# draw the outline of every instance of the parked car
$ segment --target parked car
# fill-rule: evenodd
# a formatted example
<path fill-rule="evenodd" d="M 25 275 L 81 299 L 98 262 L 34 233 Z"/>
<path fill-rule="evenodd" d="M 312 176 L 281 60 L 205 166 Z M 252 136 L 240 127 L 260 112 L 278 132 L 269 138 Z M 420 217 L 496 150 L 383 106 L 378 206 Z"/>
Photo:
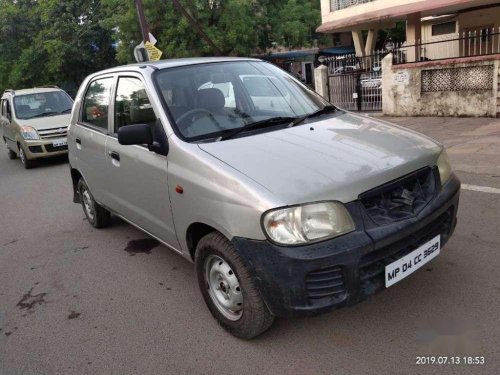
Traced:
<path fill-rule="evenodd" d="M 360 83 L 362 88 L 370 89 L 380 89 L 381 91 L 382 83 L 382 78 L 374 77 L 369 77 L 365 78 L 361 78 Z"/>
<path fill-rule="evenodd" d="M 334 73 L 332 74 L 343 74 L 357 71 L 360 68 L 357 66 L 353 66 L 348 65 L 344 66 L 340 66 L 334 69 Z"/>
<path fill-rule="evenodd" d="M 3 129 L 3 139 L 7 146 L 10 159 L 16 159 L 18 156 L 26 169 L 31 168 L 35 160 L 67 154 L 67 130 L 70 120 L 73 101 L 69 95 L 61 89 L 53 87 L 43 87 L 23 90 L 6 90 L 1 97 L 0 110 L 0 124 Z"/>
<path fill-rule="evenodd" d="M 357 303 L 403 279 L 439 254 L 455 228 L 461 182 L 452 172 L 444 147 L 424 136 L 397 126 L 337 109 L 286 72 L 264 61 L 239 58 L 200 58 L 159 61 L 115 68 L 93 74 L 84 81 L 76 97 L 68 138 L 69 156 L 75 203 L 81 203 L 89 223 L 98 229 L 109 225 L 112 213 L 139 228 L 194 263 L 201 293 L 210 311 L 220 324 L 237 337 L 251 339 L 270 327 L 275 317 L 310 316 Z M 281 89 L 272 92 L 289 107 L 259 109 L 243 80 L 254 75 L 269 77 L 268 85 L 278 81 Z M 209 81 L 233 90 L 234 104 L 229 105 L 219 88 L 204 86 Z"/>
<path fill-rule="evenodd" d="M 265 110 L 278 111 L 287 110 L 289 105 L 289 98 L 286 90 L 281 86 L 280 82 L 273 77 L 261 75 L 242 75 L 240 78 L 256 109 L 261 110 Z M 236 103 L 232 83 L 223 78 L 223 82 L 218 84 L 216 76 L 213 82 L 206 83 L 198 89 L 217 88 L 225 95 L 225 107 L 229 107 L 236 108 Z M 284 95 L 274 92 L 280 90 Z"/>

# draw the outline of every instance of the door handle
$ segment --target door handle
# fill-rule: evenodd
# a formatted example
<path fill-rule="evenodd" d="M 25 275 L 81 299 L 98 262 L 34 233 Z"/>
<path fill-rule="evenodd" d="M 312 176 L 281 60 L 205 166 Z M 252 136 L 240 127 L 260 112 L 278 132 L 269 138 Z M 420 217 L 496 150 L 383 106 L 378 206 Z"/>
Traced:
<path fill-rule="evenodd" d="M 76 138 L 75 142 L 77 142 L 75 143 L 81 145 L 81 139 L 80 138 Z"/>
<path fill-rule="evenodd" d="M 117 161 L 120 161 L 120 157 L 119 153 L 118 153 L 114 151 L 110 151 L 109 154 L 109 156 L 113 159 Z"/>

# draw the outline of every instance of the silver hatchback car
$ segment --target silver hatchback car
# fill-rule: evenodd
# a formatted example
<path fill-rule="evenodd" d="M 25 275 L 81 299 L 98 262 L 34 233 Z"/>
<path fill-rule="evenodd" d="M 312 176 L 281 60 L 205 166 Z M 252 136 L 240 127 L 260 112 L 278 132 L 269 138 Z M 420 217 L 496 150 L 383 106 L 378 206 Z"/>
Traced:
<path fill-rule="evenodd" d="M 120 67 L 93 74 L 84 81 L 76 97 L 68 138 L 69 156 L 75 203 L 81 203 L 88 221 L 96 228 L 106 227 L 112 213 L 136 226 L 194 263 L 201 293 L 213 316 L 235 336 L 247 339 L 255 337 L 270 327 L 275 317 L 308 316 L 355 304 L 403 279 L 437 256 L 455 228 L 461 183 L 453 173 L 443 147 L 427 137 L 390 124 L 341 110 L 331 105 L 292 76 L 263 60 L 236 58 L 201 58 L 160 61 Z"/>

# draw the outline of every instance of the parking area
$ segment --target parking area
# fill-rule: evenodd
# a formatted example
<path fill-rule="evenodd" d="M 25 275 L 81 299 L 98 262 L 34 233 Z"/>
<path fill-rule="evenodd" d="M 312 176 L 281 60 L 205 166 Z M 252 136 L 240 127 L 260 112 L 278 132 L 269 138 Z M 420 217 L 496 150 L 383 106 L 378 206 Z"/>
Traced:
<path fill-rule="evenodd" d="M 310 319 L 279 320 L 268 332 L 249 342 L 238 340 L 224 331 L 211 316 L 198 289 L 193 266 L 174 252 L 151 241 L 133 242 L 149 237 L 116 217 L 110 229 L 96 230 L 87 223 L 81 207 L 73 203 L 68 164 L 65 158 L 42 163 L 32 170 L 24 170 L 19 160 L 9 161 L 4 143 L 0 144 L 0 375 L 83 374 L 241 374 L 428 373 L 459 373 L 492 374 L 500 369 L 498 354 L 500 331 L 500 230 L 500 119 L 410 118 L 385 119 L 435 137 L 446 146 L 456 172 L 464 184 L 455 234 L 437 258 L 413 275 L 364 303 Z M 485 356 L 485 365 L 417 365 L 417 356 Z"/>

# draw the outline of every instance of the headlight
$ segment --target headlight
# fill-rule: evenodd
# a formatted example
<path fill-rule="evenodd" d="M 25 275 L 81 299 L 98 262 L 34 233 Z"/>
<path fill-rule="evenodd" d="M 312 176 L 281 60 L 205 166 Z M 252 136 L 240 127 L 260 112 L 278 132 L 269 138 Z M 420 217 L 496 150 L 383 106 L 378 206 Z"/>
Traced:
<path fill-rule="evenodd" d="M 289 245 L 295 245 L 304 244 L 338 236 L 354 231 L 355 227 L 351 217 L 344 205 L 338 202 L 321 202 L 273 210 L 264 214 L 262 223 L 265 231 L 270 239 L 278 244 Z"/>
<path fill-rule="evenodd" d="M 449 158 L 445 150 L 443 150 L 437 161 L 437 166 L 439 170 L 440 177 L 442 186 L 449 179 L 452 173 L 452 170 Z"/>
<path fill-rule="evenodd" d="M 27 140 L 36 140 L 40 139 L 38 134 L 36 130 L 33 127 L 29 126 L 22 126 L 21 128 L 21 132 L 24 139 Z"/>

